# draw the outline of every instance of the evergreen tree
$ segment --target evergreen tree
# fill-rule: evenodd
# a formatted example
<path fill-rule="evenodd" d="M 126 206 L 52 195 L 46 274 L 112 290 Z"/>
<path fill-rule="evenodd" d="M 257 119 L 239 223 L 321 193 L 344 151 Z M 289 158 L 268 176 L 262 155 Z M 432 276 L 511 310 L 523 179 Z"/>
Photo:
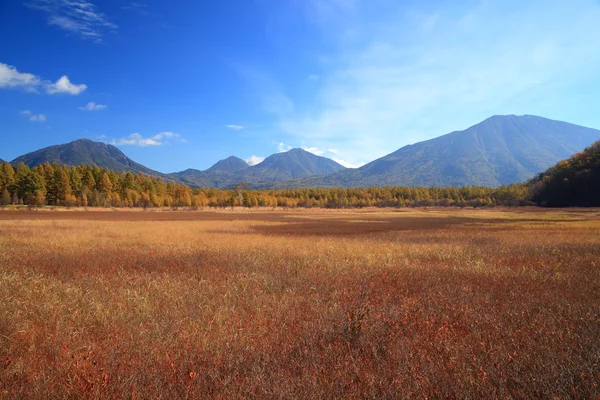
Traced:
<path fill-rule="evenodd" d="M 46 193 L 42 177 L 36 172 L 31 170 L 21 162 L 17 168 L 16 176 L 15 176 L 17 188 L 17 194 L 24 204 L 33 205 L 42 205 L 44 202 L 44 197 Z"/>
<path fill-rule="evenodd" d="M 96 181 L 91 171 L 88 169 L 86 172 L 82 181 L 84 188 L 86 188 L 91 191 L 95 190 L 96 188 Z"/>
<path fill-rule="evenodd" d="M 55 169 L 54 176 L 54 189 L 56 197 L 57 204 L 63 204 L 72 197 L 72 191 L 69 177 L 67 173 L 63 168 L 59 167 Z"/>
<path fill-rule="evenodd" d="M 6 190 L 10 191 L 14 190 L 15 178 L 15 172 L 12 166 L 8 162 L 4 162 L 0 169 L 0 191 Z"/>
<path fill-rule="evenodd" d="M 109 174 L 105 172 L 101 176 L 100 180 L 97 185 L 97 188 L 101 193 L 106 194 L 111 193 L 109 192 L 113 190 L 113 185 L 109 177 Z"/>
<path fill-rule="evenodd" d="M 72 193 L 78 195 L 82 192 L 83 188 L 83 181 L 82 176 L 78 169 L 79 168 L 73 167 L 69 172 L 69 178 L 72 191 Z"/>

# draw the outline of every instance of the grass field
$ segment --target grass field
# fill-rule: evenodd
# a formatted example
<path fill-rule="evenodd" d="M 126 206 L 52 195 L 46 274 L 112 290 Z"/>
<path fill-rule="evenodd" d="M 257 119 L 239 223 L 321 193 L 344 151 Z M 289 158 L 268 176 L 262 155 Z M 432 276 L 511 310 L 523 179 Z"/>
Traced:
<path fill-rule="evenodd" d="M 247 211 L 199 212 L 53 211 L 0 211 L 0 398 L 165 398 L 340 398 L 569 398 L 592 399 L 600 397 L 600 210 L 452 210 L 400 211 Z"/>

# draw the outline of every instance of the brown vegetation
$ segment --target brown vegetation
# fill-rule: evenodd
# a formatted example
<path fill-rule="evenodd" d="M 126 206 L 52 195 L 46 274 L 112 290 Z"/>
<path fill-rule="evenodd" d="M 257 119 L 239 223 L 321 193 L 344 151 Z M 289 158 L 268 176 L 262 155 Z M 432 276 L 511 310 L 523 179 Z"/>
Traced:
<path fill-rule="evenodd" d="M 90 212 L 0 211 L 0 398 L 552 398 L 596 398 L 600 393 L 600 213 L 596 210 L 515 211 L 489 210 L 376 211 L 234 212 Z"/>

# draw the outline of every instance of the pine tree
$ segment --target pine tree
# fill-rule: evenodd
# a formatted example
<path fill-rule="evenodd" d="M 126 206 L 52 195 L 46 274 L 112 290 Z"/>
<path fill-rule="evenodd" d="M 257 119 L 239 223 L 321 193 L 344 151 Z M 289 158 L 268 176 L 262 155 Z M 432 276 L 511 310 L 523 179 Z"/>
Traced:
<path fill-rule="evenodd" d="M 112 191 L 113 185 L 109 177 L 108 173 L 103 173 L 101 177 L 100 182 L 96 185 L 98 186 L 98 190 L 102 193 L 107 194 Z"/>
<path fill-rule="evenodd" d="M 44 196 L 46 191 L 42 177 L 36 172 L 31 170 L 24 164 L 20 162 L 15 176 L 17 189 L 17 194 L 24 204 L 39 205 L 43 203 Z"/>
<path fill-rule="evenodd" d="M 96 182 L 91 171 L 88 169 L 84 176 L 83 180 L 82 181 L 84 188 L 86 188 L 91 191 L 95 190 L 96 188 Z"/>
<path fill-rule="evenodd" d="M 15 172 L 12 166 L 8 162 L 4 162 L 0 169 L 0 191 L 3 191 L 5 189 L 10 191 L 14 190 L 15 176 Z"/>
<path fill-rule="evenodd" d="M 79 195 L 83 189 L 83 180 L 81 174 L 78 169 L 79 168 L 73 167 L 69 172 L 69 176 L 71 188 L 73 193 L 77 195 Z"/>
<path fill-rule="evenodd" d="M 63 204 L 66 200 L 70 200 L 72 195 L 72 191 L 69 178 L 67 174 L 64 169 L 59 167 L 58 169 L 55 169 L 54 178 L 54 187 L 57 203 L 58 204 Z"/>

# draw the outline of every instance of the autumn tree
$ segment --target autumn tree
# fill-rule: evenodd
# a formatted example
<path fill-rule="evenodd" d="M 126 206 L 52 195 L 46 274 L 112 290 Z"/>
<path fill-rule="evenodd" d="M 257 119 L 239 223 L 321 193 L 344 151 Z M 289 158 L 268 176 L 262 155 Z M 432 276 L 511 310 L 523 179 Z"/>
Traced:
<path fill-rule="evenodd" d="M 45 195 L 46 193 L 44 183 L 42 177 L 37 173 L 28 168 L 24 163 L 19 163 L 15 176 L 17 191 L 17 196 L 22 200 L 24 204 L 33 205 L 43 205 L 45 201 Z"/>
<path fill-rule="evenodd" d="M 0 169 L 0 191 L 8 190 L 9 192 L 14 190 L 15 178 L 15 172 L 13 168 L 10 163 L 4 162 Z"/>
<path fill-rule="evenodd" d="M 67 202 L 71 201 L 72 195 L 72 190 L 69 177 L 67 173 L 62 167 L 55 168 L 54 175 L 54 187 L 53 189 L 55 193 L 57 204 L 64 204 Z"/>

